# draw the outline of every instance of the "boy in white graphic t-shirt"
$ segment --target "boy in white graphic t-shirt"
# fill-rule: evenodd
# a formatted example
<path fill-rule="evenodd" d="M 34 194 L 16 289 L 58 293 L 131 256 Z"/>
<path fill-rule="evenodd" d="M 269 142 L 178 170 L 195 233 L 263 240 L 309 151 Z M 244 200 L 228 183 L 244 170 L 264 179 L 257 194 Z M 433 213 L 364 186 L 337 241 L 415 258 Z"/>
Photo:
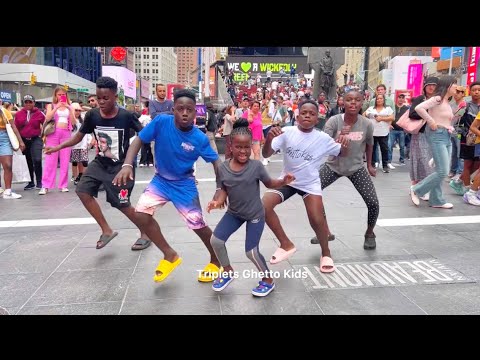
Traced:
<path fill-rule="evenodd" d="M 297 120 L 297 126 L 283 128 L 284 132 L 278 127 L 272 127 L 268 134 L 262 153 L 265 158 L 269 157 L 275 152 L 279 150 L 284 154 L 284 168 L 280 176 L 290 173 L 294 175 L 296 180 L 287 186 L 278 189 L 267 190 L 262 200 L 265 208 L 266 223 L 280 242 L 280 247 L 275 252 L 269 262 L 275 264 L 285 260 L 297 250 L 285 233 L 273 208 L 295 194 L 301 195 L 304 201 L 311 226 L 320 240 L 322 255 L 320 262 L 320 271 L 325 272 L 331 272 L 335 270 L 328 245 L 328 231 L 323 211 L 322 191 L 318 171 L 326 156 L 338 156 L 343 148 L 348 146 L 349 139 L 341 134 L 336 141 L 323 132 L 315 131 L 315 126 L 318 122 L 318 104 L 311 100 L 304 100 L 299 105 L 299 114 Z"/>

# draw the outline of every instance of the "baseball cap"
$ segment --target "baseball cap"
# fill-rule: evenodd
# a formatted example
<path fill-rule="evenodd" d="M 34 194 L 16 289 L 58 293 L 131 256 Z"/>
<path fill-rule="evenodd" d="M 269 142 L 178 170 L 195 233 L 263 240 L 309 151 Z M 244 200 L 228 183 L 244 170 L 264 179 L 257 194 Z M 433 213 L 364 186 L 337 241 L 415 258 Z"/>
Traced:
<path fill-rule="evenodd" d="M 26 101 L 30 101 L 35 102 L 35 98 L 31 95 L 28 94 L 24 96 L 23 99 L 24 103 Z"/>

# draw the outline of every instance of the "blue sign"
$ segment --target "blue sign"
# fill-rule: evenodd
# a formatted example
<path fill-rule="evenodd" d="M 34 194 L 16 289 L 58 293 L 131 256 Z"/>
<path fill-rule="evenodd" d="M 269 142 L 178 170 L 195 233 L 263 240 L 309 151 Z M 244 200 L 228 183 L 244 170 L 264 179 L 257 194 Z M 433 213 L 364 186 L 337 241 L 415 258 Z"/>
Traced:
<path fill-rule="evenodd" d="M 453 49 L 453 57 L 459 57 L 463 56 L 464 47 L 442 47 L 441 49 L 440 56 L 440 60 L 445 60 L 450 59 L 451 55 L 451 49 Z"/>
<path fill-rule="evenodd" d="M 14 98 L 14 94 L 11 92 L 0 90 L 0 98 L 3 102 L 7 102 L 12 103 Z"/>

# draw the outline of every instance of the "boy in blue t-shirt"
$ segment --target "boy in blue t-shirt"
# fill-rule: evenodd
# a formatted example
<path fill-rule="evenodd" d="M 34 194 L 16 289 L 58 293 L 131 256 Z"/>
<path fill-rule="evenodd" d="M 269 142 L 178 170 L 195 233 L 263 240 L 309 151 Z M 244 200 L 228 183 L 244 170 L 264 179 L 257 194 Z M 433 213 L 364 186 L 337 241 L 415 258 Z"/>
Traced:
<path fill-rule="evenodd" d="M 193 165 L 200 156 L 207 162 L 212 162 L 218 180 L 218 168 L 221 163 L 217 154 L 210 146 L 208 137 L 192 124 L 196 114 L 196 105 L 194 93 L 188 90 L 180 90 L 175 93 L 174 100 L 173 115 L 160 115 L 154 118 L 140 133 L 130 146 L 124 165 L 113 181 L 114 184 L 120 186 L 133 178 L 133 169 L 129 165 L 144 143 L 155 141 L 155 160 L 156 174 L 138 201 L 136 208 L 136 215 L 145 232 L 163 253 L 165 258 L 158 265 L 154 279 L 157 282 L 163 281 L 182 261 L 178 254 L 166 241 L 153 215 L 157 207 L 161 207 L 169 201 L 173 203 L 189 228 L 193 230 L 202 240 L 210 253 L 211 261 L 200 274 L 198 280 L 204 282 L 214 281 L 214 275 L 219 273 L 219 262 L 210 244 L 212 233 L 211 229 L 205 224 L 193 173 Z"/>

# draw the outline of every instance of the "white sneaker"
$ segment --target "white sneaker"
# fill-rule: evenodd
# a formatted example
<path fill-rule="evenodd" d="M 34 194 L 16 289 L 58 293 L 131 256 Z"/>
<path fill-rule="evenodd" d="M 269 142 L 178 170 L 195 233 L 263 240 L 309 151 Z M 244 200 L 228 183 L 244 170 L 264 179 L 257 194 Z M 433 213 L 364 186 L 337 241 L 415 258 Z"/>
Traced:
<path fill-rule="evenodd" d="M 59 191 L 64 192 L 69 192 L 69 189 L 67 188 L 63 188 Z"/>
<path fill-rule="evenodd" d="M 389 169 L 395 169 L 395 165 L 394 167 L 391 163 L 388 163 L 387 165 Z"/>
<path fill-rule="evenodd" d="M 48 190 L 47 188 L 43 188 L 39 191 L 38 195 L 46 195 L 48 191 Z"/>
<path fill-rule="evenodd" d="M 146 167 L 146 165 L 144 164 L 140 164 L 139 167 Z"/>
<path fill-rule="evenodd" d="M 479 199 L 476 191 L 470 190 L 464 194 L 463 197 L 464 201 L 468 204 L 470 204 L 476 206 L 480 206 L 480 199 Z"/>
<path fill-rule="evenodd" d="M 420 203 L 419 198 L 415 193 L 413 190 L 413 186 L 411 186 L 410 189 L 410 193 L 411 199 L 414 204 L 414 205 L 419 206 Z"/>
<path fill-rule="evenodd" d="M 267 166 L 269 162 L 268 161 L 267 159 L 264 159 L 262 162 L 263 165 L 266 166 Z"/>
<path fill-rule="evenodd" d="M 421 200 L 425 201 L 429 201 L 429 193 L 425 194 L 425 195 L 420 197 Z"/>
<path fill-rule="evenodd" d="M 435 206 L 431 206 L 434 208 L 450 209 L 454 208 L 453 207 L 453 204 L 449 203 L 444 203 L 446 204 Z"/>
<path fill-rule="evenodd" d="M 22 195 L 20 195 L 12 191 L 11 191 L 8 193 L 6 193 L 6 190 L 3 194 L 3 198 L 6 199 L 17 199 L 22 198 Z"/>

